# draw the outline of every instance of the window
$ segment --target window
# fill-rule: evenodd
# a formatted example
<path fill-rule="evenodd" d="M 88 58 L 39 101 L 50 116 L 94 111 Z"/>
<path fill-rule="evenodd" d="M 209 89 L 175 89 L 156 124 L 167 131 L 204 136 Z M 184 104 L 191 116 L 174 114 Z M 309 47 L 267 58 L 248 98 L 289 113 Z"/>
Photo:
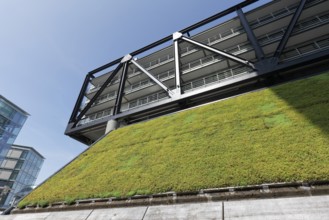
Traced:
<path fill-rule="evenodd" d="M 329 46 L 329 39 L 325 39 L 323 40 L 317 41 L 317 42 L 320 47 L 324 47 Z"/>
<path fill-rule="evenodd" d="M 158 99 L 161 99 L 169 97 L 167 96 L 169 95 L 165 92 L 162 92 L 158 94 Z"/>
<path fill-rule="evenodd" d="M 163 79 L 167 77 L 168 77 L 168 73 L 167 72 L 165 73 L 159 74 L 158 77 L 161 81 Z"/>
<path fill-rule="evenodd" d="M 8 154 L 9 157 L 14 158 L 20 158 L 22 154 L 23 151 L 14 149 L 11 149 Z"/>
<path fill-rule="evenodd" d="M 281 9 L 277 11 L 273 12 L 273 15 L 276 17 L 283 15 L 287 13 L 287 9 L 283 8 L 284 9 Z"/>
<path fill-rule="evenodd" d="M 193 88 L 196 88 L 204 85 L 204 81 L 205 80 L 202 79 L 192 82 L 193 86 Z"/>
<path fill-rule="evenodd" d="M 110 115 L 111 113 L 111 109 L 108 109 L 104 111 L 104 116 Z"/>
<path fill-rule="evenodd" d="M 262 22 L 260 23 L 265 22 L 271 20 L 273 17 L 271 14 L 269 14 L 264 16 L 260 18 L 259 17 L 259 22 Z"/>
<path fill-rule="evenodd" d="M 14 169 L 16 165 L 17 161 L 15 160 L 6 159 L 2 162 L 1 167 L 3 168 Z"/>
<path fill-rule="evenodd" d="M 310 44 L 302 47 L 299 47 L 298 49 L 301 53 L 305 53 L 310 52 L 318 48 L 314 45 L 316 44 Z"/>
<path fill-rule="evenodd" d="M 27 157 L 28 152 L 27 151 L 23 151 L 21 155 L 21 158 L 24 159 Z"/>
<path fill-rule="evenodd" d="M 96 118 L 101 118 L 103 115 L 103 110 L 102 112 L 98 112 L 96 116 Z"/>
<path fill-rule="evenodd" d="M 149 82 L 149 80 L 147 79 L 142 81 L 141 82 L 141 86 L 147 85 Z"/>
<path fill-rule="evenodd" d="M 21 169 L 22 167 L 24 162 L 20 160 L 16 163 L 15 169 Z"/>
<path fill-rule="evenodd" d="M 137 101 L 133 101 L 129 103 L 129 108 L 133 108 L 137 106 Z"/>
<path fill-rule="evenodd" d="M 205 83 L 207 84 L 217 81 L 217 75 L 213 75 L 205 78 Z"/>
<path fill-rule="evenodd" d="M 139 81 L 138 83 L 132 85 L 131 88 L 132 90 L 138 88 L 140 85 Z"/>
<path fill-rule="evenodd" d="M 139 105 L 142 105 L 147 103 L 147 97 L 146 97 L 139 99 Z"/>
<path fill-rule="evenodd" d="M 17 170 L 13 171 L 10 177 L 11 180 L 16 180 L 16 179 L 18 175 L 19 171 L 15 171 Z"/>
<path fill-rule="evenodd" d="M 0 179 L 8 180 L 10 177 L 12 172 L 10 171 L 5 170 L 1 170 L 0 173 Z"/>
<path fill-rule="evenodd" d="M 11 119 L 13 115 L 17 112 L 9 106 L 4 102 L 1 99 L 0 101 L 0 110 L 1 114 L 5 116 L 6 117 Z"/>
<path fill-rule="evenodd" d="M 149 96 L 148 97 L 148 101 L 150 102 L 158 100 L 157 99 L 157 94 L 153 94 Z"/>

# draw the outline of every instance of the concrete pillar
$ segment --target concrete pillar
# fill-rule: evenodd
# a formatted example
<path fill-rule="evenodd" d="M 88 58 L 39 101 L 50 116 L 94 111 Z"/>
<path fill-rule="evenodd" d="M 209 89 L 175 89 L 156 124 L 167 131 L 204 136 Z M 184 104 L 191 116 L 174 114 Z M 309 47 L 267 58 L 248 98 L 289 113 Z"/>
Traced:
<path fill-rule="evenodd" d="M 105 134 L 109 133 L 109 132 L 117 129 L 119 125 L 118 121 L 116 120 L 109 120 L 107 123 Z"/>

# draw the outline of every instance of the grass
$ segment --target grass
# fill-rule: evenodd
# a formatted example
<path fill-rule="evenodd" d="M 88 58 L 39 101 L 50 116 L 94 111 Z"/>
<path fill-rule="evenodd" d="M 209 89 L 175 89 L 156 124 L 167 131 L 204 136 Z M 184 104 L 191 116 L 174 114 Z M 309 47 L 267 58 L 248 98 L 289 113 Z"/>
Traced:
<path fill-rule="evenodd" d="M 321 75 L 285 84 L 271 88 L 247 94 L 234 98 L 122 128 L 112 132 L 35 190 L 22 201 L 19 205 L 25 205 L 33 203 L 63 201 L 72 202 L 77 199 L 111 197 L 128 197 L 137 194 L 149 194 L 170 191 L 183 192 L 215 187 L 240 186 L 273 182 L 323 180 L 329 180 L 329 72 Z"/>

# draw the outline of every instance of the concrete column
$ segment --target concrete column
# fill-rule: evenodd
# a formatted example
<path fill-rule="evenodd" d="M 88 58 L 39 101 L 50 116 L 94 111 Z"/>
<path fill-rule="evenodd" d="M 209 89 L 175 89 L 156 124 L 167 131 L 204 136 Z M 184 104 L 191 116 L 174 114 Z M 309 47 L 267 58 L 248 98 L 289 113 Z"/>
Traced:
<path fill-rule="evenodd" d="M 116 120 L 109 120 L 107 123 L 105 134 L 109 133 L 109 132 L 117 129 L 119 125 L 118 121 Z"/>

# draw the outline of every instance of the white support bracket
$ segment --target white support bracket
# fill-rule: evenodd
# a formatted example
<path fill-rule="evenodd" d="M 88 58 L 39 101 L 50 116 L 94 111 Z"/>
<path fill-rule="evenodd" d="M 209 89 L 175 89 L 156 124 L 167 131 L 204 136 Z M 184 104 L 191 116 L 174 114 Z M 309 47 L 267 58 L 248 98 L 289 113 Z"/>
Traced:
<path fill-rule="evenodd" d="M 183 36 L 183 34 L 179 32 L 175 32 L 174 34 L 173 32 L 173 40 L 175 41 L 179 39 Z"/>
<path fill-rule="evenodd" d="M 181 38 L 182 40 L 190 43 L 200 47 L 207 50 L 211 51 L 224 57 L 234 61 L 250 67 L 254 69 L 256 69 L 253 63 L 249 61 L 236 56 L 218 49 L 209 46 L 191 39 L 183 36 L 181 36 Z"/>
<path fill-rule="evenodd" d="M 181 89 L 180 68 L 180 60 L 179 47 L 178 40 L 182 38 L 183 34 L 179 32 L 175 32 L 176 33 L 173 33 L 174 48 L 175 66 L 175 70 L 176 88 L 176 95 L 180 96 L 182 93 Z"/>
<path fill-rule="evenodd" d="M 128 54 L 124 56 L 120 62 L 123 63 L 130 61 L 132 58 L 133 57 L 129 54 Z"/>
<path fill-rule="evenodd" d="M 143 72 L 157 84 L 168 93 L 168 95 L 172 98 L 174 95 L 174 93 L 166 86 L 160 81 L 144 68 L 136 61 L 133 59 L 131 59 L 130 62 L 132 63 L 139 69 Z"/>

